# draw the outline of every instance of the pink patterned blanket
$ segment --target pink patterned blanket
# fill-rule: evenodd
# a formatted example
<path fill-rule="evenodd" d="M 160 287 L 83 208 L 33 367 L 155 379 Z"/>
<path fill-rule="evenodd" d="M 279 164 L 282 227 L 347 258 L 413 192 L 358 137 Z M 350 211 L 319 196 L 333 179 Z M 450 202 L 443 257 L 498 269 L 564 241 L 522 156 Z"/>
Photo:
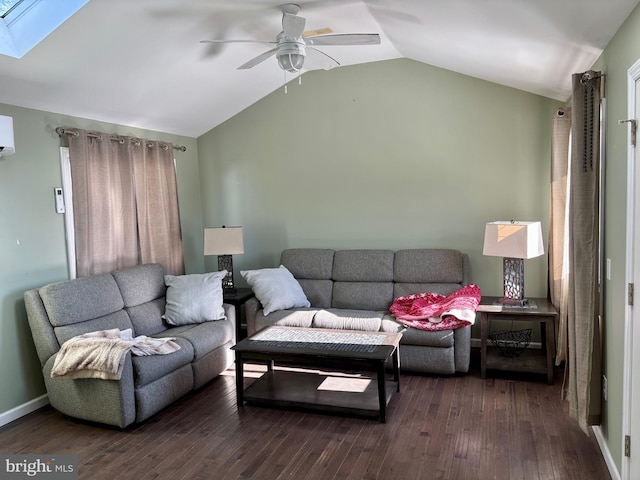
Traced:
<path fill-rule="evenodd" d="M 390 309 L 390 313 L 395 316 L 397 321 L 407 326 L 423 330 L 437 331 L 457 328 L 474 324 L 476 312 L 481 299 L 480 288 L 474 284 L 470 284 L 447 296 L 430 292 L 410 295 L 396 298 Z"/>

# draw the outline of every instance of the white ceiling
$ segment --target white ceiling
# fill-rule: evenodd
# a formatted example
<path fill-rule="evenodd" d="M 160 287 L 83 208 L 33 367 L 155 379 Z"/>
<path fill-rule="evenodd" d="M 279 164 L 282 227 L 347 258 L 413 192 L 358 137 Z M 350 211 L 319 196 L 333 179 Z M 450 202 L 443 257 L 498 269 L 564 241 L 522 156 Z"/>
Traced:
<path fill-rule="evenodd" d="M 198 137 L 283 85 L 285 77 L 274 56 L 251 70 L 235 70 L 243 63 L 271 47 L 258 44 L 232 44 L 213 48 L 198 42 L 203 39 L 241 39 L 274 40 L 281 27 L 280 0 L 92 0 L 21 59 L 0 55 L 0 103 L 20 106 L 193 137 Z M 403 57 L 563 101 L 569 96 L 571 74 L 589 69 L 639 0 L 298 0 L 307 30 L 329 27 L 336 33 L 380 33 L 381 45 L 320 48 L 344 65 L 356 64 Z"/>

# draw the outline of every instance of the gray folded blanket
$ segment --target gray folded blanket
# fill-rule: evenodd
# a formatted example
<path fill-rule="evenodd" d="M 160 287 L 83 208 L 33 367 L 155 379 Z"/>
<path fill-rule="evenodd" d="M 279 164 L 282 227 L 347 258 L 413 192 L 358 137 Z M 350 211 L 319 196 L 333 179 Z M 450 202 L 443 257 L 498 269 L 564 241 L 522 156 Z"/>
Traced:
<path fill-rule="evenodd" d="M 94 378 L 112 380 L 119 380 L 121 377 L 125 359 L 128 352 L 138 356 L 159 354 L 169 354 L 181 349 L 173 337 L 161 338 L 152 338 L 144 336 L 140 336 L 133 338 L 131 329 L 122 330 L 114 329 L 91 332 L 74 337 L 65 342 L 56 356 L 51 374 L 51 378 L 62 377 L 75 379 L 82 378 Z"/>

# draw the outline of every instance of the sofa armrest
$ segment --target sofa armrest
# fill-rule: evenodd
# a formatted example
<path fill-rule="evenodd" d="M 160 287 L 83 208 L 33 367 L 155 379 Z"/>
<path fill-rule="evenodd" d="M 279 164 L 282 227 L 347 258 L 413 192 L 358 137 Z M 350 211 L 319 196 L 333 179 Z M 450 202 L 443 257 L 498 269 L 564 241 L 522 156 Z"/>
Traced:
<path fill-rule="evenodd" d="M 262 308 L 261 304 L 257 298 L 253 297 L 248 300 L 245 304 L 245 315 L 247 326 L 247 334 L 251 335 L 256 332 L 256 318 L 257 314 Z"/>
<path fill-rule="evenodd" d="M 41 365 L 44 366 L 48 359 L 54 355 L 60 349 L 60 345 L 56 337 L 43 303 L 38 291 L 34 289 L 24 293 L 25 307 L 27 313 L 27 317 L 33 339 Z"/>
<path fill-rule="evenodd" d="M 454 352 L 455 368 L 456 372 L 464 373 L 468 372 L 470 364 L 471 346 L 471 326 L 467 326 L 459 328 L 453 330 L 454 334 Z"/>
<path fill-rule="evenodd" d="M 223 307 L 227 320 L 231 322 L 233 329 L 233 344 L 237 343 L 236 334 L 237 330 L 236 325 L 239 320 L 236 314 L 236 307 L 230 304 L 223 303 Z"/>
<path fill-rule="evenodd" d="M 122 428 L 134 422 L 136 417 L 136 411 L 131 353 L 127 353 L 122 373 L 120 380 L 86 379 L 71 379 L 63 377 L 51 378 L 51 373 L 57 354 L 50 357 L 43 366 L 43 374 L 50 404 L 57 410 L 69 416 L 89 421 L 112 425 Z"/>

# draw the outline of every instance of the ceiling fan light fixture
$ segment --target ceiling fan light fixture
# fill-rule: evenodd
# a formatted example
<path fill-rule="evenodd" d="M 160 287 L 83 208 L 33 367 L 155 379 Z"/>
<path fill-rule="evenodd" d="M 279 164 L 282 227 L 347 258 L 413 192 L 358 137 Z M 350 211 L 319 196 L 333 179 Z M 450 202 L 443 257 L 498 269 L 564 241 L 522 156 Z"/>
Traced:
<path fill-rule="evenodd" d="M 280 68 L 286 71 L 293 73 L 297 72 L 301 70 L 304 64 L 305 56 L 300 54 L 294 53 L 287 53 L 283 54 L 279 54 L 277 57 Z"/>
<path fill-rule="evenodd" d="M 303 68 L 306 52 L 306 46 L 303 39 L 289 36 L 281 32 L 277 38 L 277 50 L 276 55 L 280 68 L 286 71 L 293 73 L 299 72 Z"/>

